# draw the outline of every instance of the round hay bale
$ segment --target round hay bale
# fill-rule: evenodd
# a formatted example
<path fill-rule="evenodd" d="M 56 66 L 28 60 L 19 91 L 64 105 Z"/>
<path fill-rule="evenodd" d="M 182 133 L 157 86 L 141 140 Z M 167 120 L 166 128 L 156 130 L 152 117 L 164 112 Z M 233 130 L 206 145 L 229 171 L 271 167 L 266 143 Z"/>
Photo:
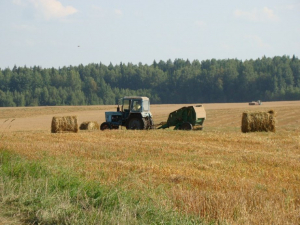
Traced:
<path fill-rule="evenodd" d="M 99 124 L 95 121 L 87 121 L 82 123 L 81 122 L 80 129 L 81 130 L 99 130 Z"/>
<path fill-rule="evenodd" d="M 82 122 L 79 128 L 81 130 L 86 130 L 88 126 L 88 123 L 90 122 Z"/>
<path fill-rule="evenodd" d="M 243 112 L 242 117 L 242 123 L 241 130 L 243 133 L 250 132 L 262 131 L 271 132 L 275 132 L 276 130 L 276 114 L 274 110 L 270 110 L 267 112 Z"/>
<path fill-rule="evenodd" d="M 54 133 L 72 132 L 77 133 L 79 129 L 78 130 L 77 116 L 65 116 L 63 117 L 53 117 L 52 119 L 51 128 L 51 132 Z"/>

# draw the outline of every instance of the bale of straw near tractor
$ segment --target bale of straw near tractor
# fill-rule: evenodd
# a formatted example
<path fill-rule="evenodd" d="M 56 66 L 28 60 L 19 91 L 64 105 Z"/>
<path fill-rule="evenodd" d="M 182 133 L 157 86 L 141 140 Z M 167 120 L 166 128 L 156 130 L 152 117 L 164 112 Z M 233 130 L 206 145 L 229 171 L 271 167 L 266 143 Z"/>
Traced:
<path fill-rule="evenodd" d="M 95 121 L 88 121 L 81 123 L 81 124 L 79 128 L 81 130 L 99 130 L 99 124 Z"/>
<path fill-rule="evenodd" d="M 77 133 L 78 131 L 78 127 L 77 116 L 72 116 L 56 117 L 57 116 L 53 117 L 51 125 L 51 132 L 54 133 L 72 132 Z"/>
<path fill-rule="evenodd" d="M 241 129 L 243 133 L 250 132 L 262 131 L 271 132 L 275 132 L 276 130 L 275 126 L 276 124 L 276 114 L 274 110 L 270 110 L 267 112 L 260 112 L 262 111 L 256 112 L 243 112 L 242 117 L 242 124 Z"/>

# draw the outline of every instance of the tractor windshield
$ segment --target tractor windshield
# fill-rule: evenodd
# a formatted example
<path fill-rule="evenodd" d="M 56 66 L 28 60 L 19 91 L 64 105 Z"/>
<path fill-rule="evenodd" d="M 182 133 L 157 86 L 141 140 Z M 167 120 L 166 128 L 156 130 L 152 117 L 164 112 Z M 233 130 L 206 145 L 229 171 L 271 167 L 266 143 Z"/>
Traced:
<path fill-rule="evenodd" d="M 132 100 L 132 112 L 141 112 L 142 107 L 141 104 L 141 100 Z"/>

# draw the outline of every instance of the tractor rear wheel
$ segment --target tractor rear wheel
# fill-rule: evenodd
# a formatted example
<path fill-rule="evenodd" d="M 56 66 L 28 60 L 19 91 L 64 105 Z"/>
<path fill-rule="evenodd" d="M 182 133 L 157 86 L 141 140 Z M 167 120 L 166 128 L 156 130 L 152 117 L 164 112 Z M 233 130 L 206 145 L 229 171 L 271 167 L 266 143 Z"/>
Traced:
<path fill-rule="evenodd" d="M 140 130 L 147 129 L 145 128 L 147 124 L 145 120 L 142 118 L 134 117 L 130 119 L 126 128 L 128 129 L 135 130 Z"/>
<path fill-rule="evenodd" d="M 154 122 L 152 118 L 145 118 L 146 125 L 146 129 L 155 129 Z"/>
<path fill-rule="evenodd" d="M 112 125 L 112 127 L 110 128 L 115 129 L 119 129 L 119 126 L 117 125 Z"/>
<path fill-rule="evenodd" d="M 150 118 L 150 127 L 148 128 L 152 129 L 156 128 L 154 126 L 154 122 L 152 118 Z"/>
<path fill-rule="evenodd" d="M 188 122 L 184 122 L 180 127 L 179 129 L 182 130 L 192 130 L 193 128 L 192 124 L 191 124 Z"/>
<path fill-rule="evenodd" d="M 108 129 L 110 129 L 110 127 L 109 123 L 105 122 L 100 125 L 100 130 L 103 130 L 101 131 Z"/>

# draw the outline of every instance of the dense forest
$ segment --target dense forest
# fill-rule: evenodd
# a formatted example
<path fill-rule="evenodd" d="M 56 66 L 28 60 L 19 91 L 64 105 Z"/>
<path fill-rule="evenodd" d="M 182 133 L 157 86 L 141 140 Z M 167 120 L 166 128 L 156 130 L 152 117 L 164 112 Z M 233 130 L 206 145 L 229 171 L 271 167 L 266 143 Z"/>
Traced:
<path fill-rule="evenodd" d="M 0 69 L 0 106 L 27 106 L 82 105 L 116 104 L 118 99 L 124 96 L 135 95 L 149 96 L 152 104 L 179 103 L 246 102 L 259 99 L 263 101 L 294 100 L 300 100 L 300 61 L 297 57 L 281 56 L 271 58 L 263 57 L 259 59 L 242 61 L 237 59 L 218 60 L 214 59 L 202 61 L 196 60 L 192 61 L 180 59 L 155 62 L 151 65 L 139 63 L 137 66 L 131 63 L 115 65 L 93 64 L 59 68 L 19 67 Z"/>

